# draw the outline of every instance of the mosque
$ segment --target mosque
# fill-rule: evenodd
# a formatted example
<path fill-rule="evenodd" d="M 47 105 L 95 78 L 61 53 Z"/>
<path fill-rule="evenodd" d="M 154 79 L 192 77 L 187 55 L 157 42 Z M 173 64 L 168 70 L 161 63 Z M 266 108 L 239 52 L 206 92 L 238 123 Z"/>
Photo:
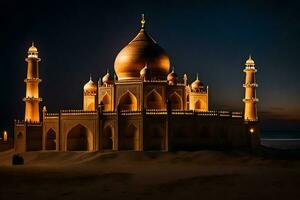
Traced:
<path fill-rule="evenodd" d="M 180 77 L 171 68 L 170 60 L 166 51 L 146 32 L 144 16 L 141 21 L 141 28 L 137 35 L 119 52 L 115 59 L 114 66 L 115 74 L 107 73 L 97 83 L 91 79 L 83 86 L 83 110 L 61 110 L 57 113 L 50 113 L 44 105 L 40 118 L 40 104 L 42 100 L 39 95 L 39 85 L 41 81 L 39 74 L 39 65 L 40 59 L 38 53 L 38 49 L 32 44 L 28 51 L 27 62 L 26 95 L 23 99 L 25 103 L 25 115 L 24 120 L 15 120 L 14 127 L 14 146 L 16 152 L 43 150 L 70 151 L 83 151 L 124 150 L 145 151 L 150 150 L 161 151 L 194 150 L 205 148 L 227 148 L 254 147 L 260 144 L 260 137 L 257 113 L 256 83 L 255 78 L 256 69 L 255 64 L 251 57 L 245 63 L 245 85 L 244 112 L 221 111 L 209 110 L 209 89 L 197 76 L 196 80 L 189 82 L 187 73 Z"/>

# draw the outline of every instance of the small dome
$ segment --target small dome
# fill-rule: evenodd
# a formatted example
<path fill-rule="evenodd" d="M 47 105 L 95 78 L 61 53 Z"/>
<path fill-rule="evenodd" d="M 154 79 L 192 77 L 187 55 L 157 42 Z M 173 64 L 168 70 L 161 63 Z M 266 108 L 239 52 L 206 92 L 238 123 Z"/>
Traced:
<path fill-rule="evenodd" d="M 142 70 L 140 72 L 140 77 L 143 78 L 149 78 L 150 74 L 150 70 L 147 66 L 147 63 Z"/>
<path fill-rule="evenodd" d="M 110 74 L 108 70 L 107 73 L 103 76 L 102 81 L 104 84 L 112 84 L 113 83 L 113 79 Z"/>
<path fill-rule="evenodd" d="M 246 62 L 246 65 L 255 65 L 255 63 L 253 59 L 251 58 L 251 54 Z"/>
<path fill-rule="evenodd" d="M 87 92 L 92 93 L 97 91 L 97 85 L 93 82 L 91 76 L 89 81 L 90 82 L 88 82 L 85 84 L 83 90 L 84 88 L 84 92 Z"/>
<path fill-rule="evenodd" d="M 171 73 L 169 73 L 167 77 L 167 82 L 168 80 L 169 84 L 176 84 L 178 80 L 178 75 L 175 73 L 174 68 Z"/>
<path fill-rule="evenodd" d="M 38 51 L 36 47 L 35 48 L 34 43 L 32 43 L 32 46 L 28 49 L 28 53 L 37 53 Z"/>
<path fill-rule="evenodd" d="M 202 82 L 198 79 L 198 75 L 197 73 L 197 77 L 195 81 L 191 84 L 192 90 L 197 91 L 201 90 L 204 86 Z"/>

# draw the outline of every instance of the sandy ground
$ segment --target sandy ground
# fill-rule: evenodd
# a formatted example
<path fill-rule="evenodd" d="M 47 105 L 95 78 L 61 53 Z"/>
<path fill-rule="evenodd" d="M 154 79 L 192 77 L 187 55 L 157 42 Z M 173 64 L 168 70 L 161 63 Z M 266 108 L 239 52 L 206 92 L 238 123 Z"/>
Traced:
<path fill-rule="evenodd" d="M 130 200 L 147 199 L 231 199 L 300 199 L 300 160 L 295 159 L 291 160 L 268 158 L 250 155 L 246 153 L 236 152 L 227 153 L 215 151 L 181 152 L 173 153 L 145 152 L 112 152 L 108 153 L 90 152 L 32 152 L 24 153 L 25 165 L 21 166 L 10 166 L 12 151 L 0 152 L 0 199 L 28 199 L 32 200 L 39 199 L 68 199 L 72 200 L 81 199 L 99 199 L 104 200 L 109 199 Z"/>

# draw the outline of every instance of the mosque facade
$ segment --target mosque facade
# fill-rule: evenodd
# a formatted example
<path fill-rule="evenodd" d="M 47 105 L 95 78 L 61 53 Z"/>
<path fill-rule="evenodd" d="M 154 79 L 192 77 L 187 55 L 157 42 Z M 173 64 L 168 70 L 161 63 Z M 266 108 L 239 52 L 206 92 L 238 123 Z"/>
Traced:
<path fill-rule="evenodd" d="M 42 110 L 42 114 L 40 117 L 40 104 L 42 100 L 39 95 L 39 85 L 41 81 L 39 74 L 39 65 L 40 59 L 38 53 L 38 49 L 32 44 L 28 51 L 27 61 L 26 94 L 24 99 L 25 105 L 25 115 L 24 120 L 15 120 L 14 129 L 14 145 L 17 152 L 41 150 L 72 151 L 132 150 L 137 151 L 153 150 L 158 151 L 193 150 L 205 148 L 224 148 L 252 147 L 260 144 L 259 128 L 258 123 L 255 73 L 256 73 L 255 63 L 251 57 L 245 63 L 245 87 L 244 112 L 222 111 L 216 111 L 209 109 L 209 88 L 200 81 L 198 75 L 190 84 L 186 73 L 181 79 L 175 71 L 170 69 L 170 61 L 166 52 L 146 31 L 144 17 L 141 22 L 141 29 L 134 39 L 120 51 L 115 60 L 114 64 L 115 76 L 108 72 L 97 82 L 93 82 L 92 78 L 83 86 L 83 108 L 79 110 L 61 110 L 57 113 L 49 113 L 45 105 Z"/>

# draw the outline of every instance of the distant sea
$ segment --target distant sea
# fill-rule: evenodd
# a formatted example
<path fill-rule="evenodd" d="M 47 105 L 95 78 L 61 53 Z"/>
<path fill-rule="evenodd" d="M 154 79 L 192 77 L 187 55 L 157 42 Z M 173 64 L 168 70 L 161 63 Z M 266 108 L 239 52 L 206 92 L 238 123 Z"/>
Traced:
<path fill-rule="evenodd" d="M 262 130 L 261 133 L 261 143 L 263 146 L 275 148 L 280 149 L 300 149 L 300 131 L 270 131 Z"/>

